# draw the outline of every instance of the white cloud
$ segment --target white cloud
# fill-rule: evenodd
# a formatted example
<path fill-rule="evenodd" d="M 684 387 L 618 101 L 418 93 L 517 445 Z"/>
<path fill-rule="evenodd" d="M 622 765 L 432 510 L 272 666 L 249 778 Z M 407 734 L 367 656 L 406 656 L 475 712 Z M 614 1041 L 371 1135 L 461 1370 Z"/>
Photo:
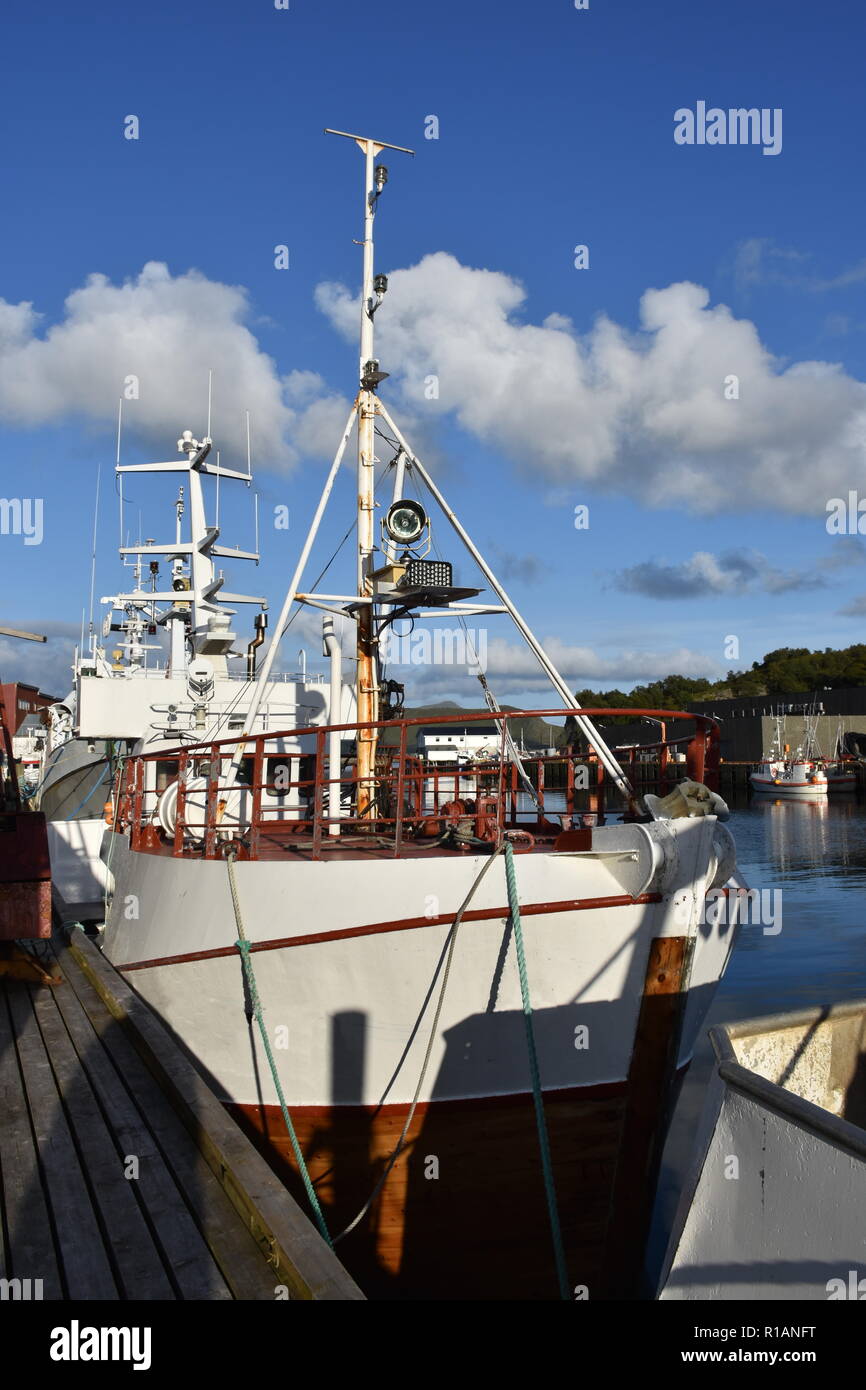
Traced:
<path fill-rule="evenodd" d="M 542 640 L 543 647 L 572 690 L 590 685 L 633 684 L 660 678 L 673 673 L 714 679 L 723 674 L 722 668 L 704 653 L 683 647 L 657 651 L 625 649 L 610 657 L 602 657 L 591 647 L 569 645 L 553 635 Z M 487 640 L 485 674 L 498 699 L 506 702 L 516 694 L 539 692 L 539 707 L 555 707 L 561 702 L 528 646 L 497 637 Z M 444 663 L 391 666 L 387 673 L 393 678 L 406 681 L 409 701 L 414 705 L 439 696 L 451 695 L 468 698 L 470 703 L 483 701 L 477 678 L 462 667 Z M 472 619 L 469 628 L 477 632 Z"/>
<path fill-rule="evenodd" d="M 762 345 L 756 327 L 722 305 L 710 306 L 708 291 L 688 281 L 644 292 L 640 302 L 640 331 L 632 333 L 603 316 L 583 335 L 556 313 L 537 326 L 520 320 L 527 293 L 505 273 L 469 268 L 441 251 L 390 275 L 389 293 L 377 322 L 380 357 L 415 410 L 451 412 L 469 433 L 509 455 L 545 483 L 578 480 L 638 497 L 651 506 L 683 506 L 702 513 L 762 505 L 789 512 L 823 515 L 827 496 L 838 495 L 861 476 L 866 429 L 866 387 L 837 364 L 816 361 L 786 364 Z M 325 283 L 316 290 L 317 305 L 348 339 L 356 333 L 355 297 L 342 286 Z M 425 378 L 439 378 L 439 400 L 425 402 Z M 725 399 L 725 380 L 733 374 L 739 378 L 739 399 Z"/>
<path fill-rule="evenodd" d="M 214 369 L 213 433 L 227 464 L 232 456 L 243 458 L 246 447 L 245 411 L 249 409 L 254 456 L 259 466 L 289 468 L 301 451 L 318 453 L 334 447 L 333 434 L 326 439 L 327 427 L 342 414 L 338 435 L 348 411 L 314 372 L 293 372 L 283 379 L 246 324 L 251 312 L 245 289 L 216 282 L 193 270 L 173 276 L 165 264 L 151 261 L 134 277 L 117 286 L 97 273 L 67 297 L 63 319 L 40 334 L 40 318 L 31 305 L 0 302 L 0 419 L 12 426 L 51 424 L 75 415 L 104 423 L 114 419 L 127 376 L 138 377 L 138 400 L 124 400 L 124 419 L 129 427 L 166 449 L 187 426 L 201 436 L 206 428 L 208 370 Z"/>

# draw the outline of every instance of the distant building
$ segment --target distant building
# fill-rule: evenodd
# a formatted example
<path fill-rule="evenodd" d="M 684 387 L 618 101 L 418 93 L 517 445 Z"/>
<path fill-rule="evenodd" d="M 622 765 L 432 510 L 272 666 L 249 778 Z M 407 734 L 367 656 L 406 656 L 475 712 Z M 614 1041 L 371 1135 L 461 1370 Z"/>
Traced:
<path fill-rule="evenodd" d="M 59 697 L 41 692 L 36 686 L 19 682 L 0 683 L 6 714 L 12 728 L 13 734 L 18 732 L 25 719 L 30 715 L 35 714 L 57 701 Z"/>
<path fill-rule="evenodd" d="M 417 729 L 416 750 L 429 761 L 451 763 L 469 761 L 484 757 L 497 756 L 501 746 L 501 733 L 496 723 L 475 723 L 462 729 L 452 725 L 438 725 Z"/>

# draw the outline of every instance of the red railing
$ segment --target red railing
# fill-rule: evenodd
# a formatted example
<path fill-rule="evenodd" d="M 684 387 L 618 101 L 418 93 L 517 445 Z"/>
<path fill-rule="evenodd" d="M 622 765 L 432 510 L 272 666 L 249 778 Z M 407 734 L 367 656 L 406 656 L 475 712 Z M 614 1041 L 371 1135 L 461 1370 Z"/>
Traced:
<path fill-rule="evenodd" d="M 509 831 L 527 848 L 577 825 L 605 823 L 606 770 L 593 747 L 563 749 L 553 756 L 519 756 L 524 773 L 534 772 L 535 806 L 525 790 L 518 766 L 510 760 L 506 731 L 512 721 L 573 715 L 659 719 L 662 723 L 662 739 L 641 749 L 658 753 L 657 789 L 664 792 L 672 783 L 668 753 L 673 746 L 686 743 L 685 775 L 718 789 L 719 728 L 710 717 L 684 712 L 617 709 L 557 710 L 459 713 L 433 717 L 283 730 L 148 753 L 126 761 L 116 794 L 116 829 L 130 832 L 132 848 L 214 859 L 233 846 L 242 859 L 286 849 L 318 860 L 331 851 L 375 846 L 381 853 L 417 854 L 420 846 L 458 849 L 499 839 Z M 411 728 L 468 728 L 474 723 L 497 724 L 499 731 L 496 752 L 486 760 L 438 762 L 432 748 L 425 759 L 407 750 Z M 371 808 L 357 815 L 358 774 L 352 753 L 343 754 L 336 771 L 329 766 L 329 735 L 356 743 L 359 731 L 379 730 Z M 665 721 L 688 720 L 696 726 L 692 737 L 667 740 Z M 165 811 L 164 792 L 176 782 L 174 814 Z M 243 760 L 233 785 L 226 774 L 240 750 Z M 629 749 L 623 771 L 634 768 L 637 746 Z M 545 808 L 550 791 L 564 804 Z"/>

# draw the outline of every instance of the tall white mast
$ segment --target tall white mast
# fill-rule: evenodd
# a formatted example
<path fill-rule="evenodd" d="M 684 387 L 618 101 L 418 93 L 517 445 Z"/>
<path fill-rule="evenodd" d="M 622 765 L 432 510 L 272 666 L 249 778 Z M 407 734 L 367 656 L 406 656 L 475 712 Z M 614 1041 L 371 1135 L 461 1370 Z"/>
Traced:
<path fill-rule="evenodd" d="M 383 377 L 374 356 L 374 315 L 383 293 L 374 274 L 374 221 L 378 199 L 387 180 L 387 169 L 375 163 L 376 156 L 385 148 L 413 155 L 411 150 L 342 131 L 325 130 L 330 133 L 354 140 L 364 155 L 364 229 L 359 364 L 357 486 L 358 503 L 357 544 L 357 593 L 359 598 L 369 598 L 371 591 L 368 576 L 373 567 L 375 491 L 375 422 L 377 413 L 376 388 Z M 359 605 L 357 624 L 357 718 L 360 725 L 378 720 L 379 710 L 374 607 L 370 602 Z M 357 815 L 363 816 L 371 811 L 375 792 L 375 759 L 377 730 L 359 728 L 357 742 Z"/>

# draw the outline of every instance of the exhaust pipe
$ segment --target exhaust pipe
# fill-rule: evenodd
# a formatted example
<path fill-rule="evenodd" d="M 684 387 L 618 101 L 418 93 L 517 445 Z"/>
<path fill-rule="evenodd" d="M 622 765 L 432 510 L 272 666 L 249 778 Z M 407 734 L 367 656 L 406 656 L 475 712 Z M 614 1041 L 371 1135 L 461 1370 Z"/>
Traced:
<path fill-rule="evenodd" d="M 260 612 L 255 615 L 254 622 L 256 634 L 253 640 L 248 644 L 246 658 L 246 676 L 248 681 L 254 680 L 256 672 L 256 650 L 264 643 L 267 624 L 267 612 Z"/>

